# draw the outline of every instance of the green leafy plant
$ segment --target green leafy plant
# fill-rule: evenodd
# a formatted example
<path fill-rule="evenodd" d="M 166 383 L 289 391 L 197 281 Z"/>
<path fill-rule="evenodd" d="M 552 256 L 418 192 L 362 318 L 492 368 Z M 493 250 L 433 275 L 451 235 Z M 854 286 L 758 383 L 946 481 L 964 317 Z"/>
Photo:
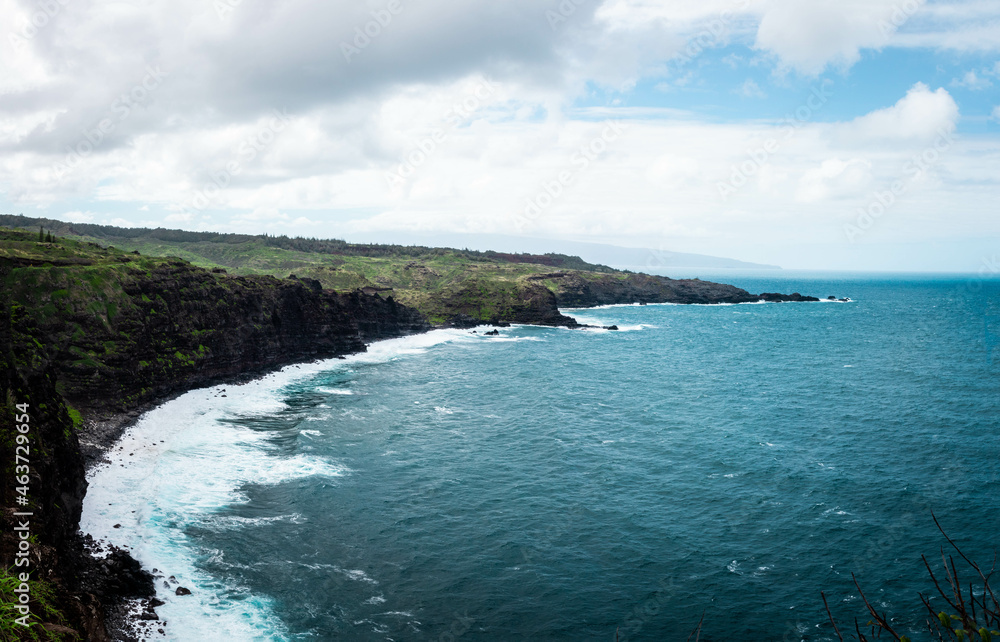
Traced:
<path fill-rule="evenodd" d="M 20 594 L 15 591 L 21 583 L 16 573 L 8 568 L 0 570 L 0 642 L 20 640 L 50 640 L 69 639 L 64 634 L 52 633 L 42 626 L 41 621 L 63 624 L 64 618 L 54 604 L 55 600 L 53 589 L 46 581 L 29 580 L 32 611 L 29 617 L 29 626 L 24 626 L 16 621 L 21 615 L 17 608 Z"/>

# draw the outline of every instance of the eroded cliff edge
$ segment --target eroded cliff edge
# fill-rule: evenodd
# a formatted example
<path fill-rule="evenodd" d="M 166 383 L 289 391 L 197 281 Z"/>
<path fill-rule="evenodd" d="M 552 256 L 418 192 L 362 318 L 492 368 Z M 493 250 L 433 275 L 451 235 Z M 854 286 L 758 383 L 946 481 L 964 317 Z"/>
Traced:
<path fill-rule="evenodd" d="M 14 453 L 18 404 L 29 404 L 31 457 L 30 490 L 31 527 L 32 613 L 38 615 L 39 639 L 109 639 L 104 615 L 125 597 L 152 597 L 152 579 L 123 551 L 114 551 L 108 559 L 94 560 L 77 532 L 86 488 L 85 460 L 96 458 L 124 425 L 123 419 L 183 391 L 217 382 L 244 378 L 288 364 L 364 351 L 369 342 L 426 331 L 430 326 L 419 313 L 386 297 L 325 291 L 315 281 L 262 276 L 236 277 L 169 259 L 152 259 L 90 248 L 61 256 L 0 258 L 3 295 L 0 304 L 0 397 L 4 426 L 0 452 L 4 473 L 0 553 L 9 565 L 17 549 Z"/>
<path fill-rule="evenodd" d="M 552 271 L 551 265 L 460 264 L 453 279 L 415 261 L 386 262 L 375 284 L 349 290 L 333 287 L 331 270 L 302 270 L 302 278 L 255 274 L 236 276 L 221 268 L 204 269 L 173 257 L 154 258 L 72 239 L 43 240 L 31 232 L 0 230 L 0 358 L 3 374 L 0 378 L 0 457 L 4 470 L 0 553 L 5 561 L 15 559 L 14 423 L 18 404 L 29 404 L 32 425 L 30 493 L 35 541 L 32 550 L 33 590 L 32 612 L 39 615 L 40 639 L 109 639 L 105 615 L 127 597 L 152 597 L 152 579 L 124 550 L 96 560 L 77 533 L 86 485 L 86 462 L 96 460 L 132 417 L 174 395 L 212 383 L 250 377 L 287 364 L 362 351 L 372 341 L 427 331 L 434 324 L 464 326 L 483 322 L 578 326 L 575 320 L 560 313 L 559 308 L 629 303 L 741 303 L 763 298 L 728 285 L 620 272 Z M 807 300 L 796 295 L 765 295 L 770 300 Z"/>

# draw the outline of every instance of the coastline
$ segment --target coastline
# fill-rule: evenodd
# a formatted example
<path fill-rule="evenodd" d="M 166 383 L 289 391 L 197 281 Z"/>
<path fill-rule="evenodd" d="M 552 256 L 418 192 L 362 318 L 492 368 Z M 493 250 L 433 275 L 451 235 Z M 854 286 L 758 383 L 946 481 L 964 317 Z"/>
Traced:
<path fill-rule="evenodd" d="M 559 312 L 558 302 L 580 308 L 619 303 L 675 301 L 683 304 L 740 302 L 758 298 L 734 286 L 697 281 L 683 282 L 632 274 L 620 285 L 602 276 L 593 284 L 571 274 L 544 273 L 560 280 L 559 296 L 533 277 L 513 294 L 517 304 L 507 308 L 490 307 L 488 300 L 457 305 L 450 316 L 433 326 L 420 311 L 373 292 L 327 290 L 315 279 L 233 276 L 220 269 L 207 270 L 173 258 L 151 258 L 66 240 L 39 244 L 24 234 L 8 233 L 10 245 L 31 255 L 0 259 L 0 275 L 5 279 L 3 337 L 6 397 L 32 406 L 39 439 L 51 449 L 36 462 L 37 507 L 41 508 L 39 576 L 53 586 L 66 621 L 87 639 L 106 640 L 105 617 L 118 639 L 126 639 L 121 622 L 156 621 L 151 600 L 132 614 L 120 603 L 127 598 L 152 599 L 154 578 L 123 549 L 96 550 L 78 528 L 89 476 L 145 414 L 191 391 L 220 384 L 232 385 L 262 378 L 286 367 L 366 352 L 373 341 L 424 334 L 444 327 L 462 333 L 480 325 L 504 326 L 513 323 L 537 326 L 593 329 Z M 85 278 L 78 265 L 92 266 L 111 287 L 106 293 Z M 48 267 L 56 251 L 80 254 L 72 260 L 56 257 L 57 267 Z M 95 296 L 106 303 L 91 310 Z M 9 537 L 2 541 L 8 549 L 17 542 Z M 9 489 L 6 506 L 15 505 Z"/>
<path fill-rule="evenodd" d="M 88 475 L 94 467 L 102 463 L 109 463 L 104 458 L 105 454 L 117 444 L 128 430 L 136 425 L 145 414 L 190 392 L 202 389 L 208 389 L 221 385 L 237 386 L 260 380 L 284 369 L 308 364 L 342 359 L 354 355 L 365 353 L 370 345 L 382 341 L 391 340 L 398 337 L 389 337 L 382 339 L 376 339 L 364 345 L 363 349 L 318 359 L 306 359 L 277 364 L 273 366 L 227 376 L 222 376 L 204 381 L 197 381 L 191 386 L 175 390 L 162 396 L 144 402 L 131 409 L 122 411 L 111 411 L 105 414 L 98 411 L 89 411 L 84 417 L 78 432 L 81 452 Z M 415 336 L 435 330 L 431 328 L 425 331 L 403 336 Z"/>
<path fill-rule="evenodd" d="M 70 630 L 90 640 L 137 639 L 132 622 L 154 622 L 154 579 L 125 549 L 98 547 L 79 528 L 88 477 L 110 449 L 147 411 L 201 386 L 253 380 L 288 365 L 363 352 L 371 341 L 426 332 L 431 327 L 416 311 L 386 299 L 357 292 L 337 294 L 291 279 L 229 277 L 173 260 L 149 260 L 150 271 L 136 270 L 130 257 L 124 268 L 114 267 L 112 296 L 116 298 L 102 314 L 67 310 L 45 313 L 38 297 L 51 297 L 49 287 L 28 286 L 30 278 L 14 276 L 19 269 L 72 282 L 83 298 L 89 285 L 72 267 L 50 271 L 44 265 L 0 259 L 0 276 L 5 282 L 0 319 L 0 390 L 8 414 L 16 403 L 31 410 L 33 453 L 42 453 L 32 458 L 32 502 L 36 515 L 31 528 L 38 533 L 32 564 L 33 578 L 53 593 L 56 609 L 50 617 L 40 604 L 31 604 L 37 624 Z M 3 511 L 5 558 L 12 560 L 17 545 L 13 507 Z M 14 485 L 4 485 L 5 507 L 15 506 Z M 81 346 L 94 356 L 78 359 Z M 6 460 L 14 460 L 11 445 Z"/>
<path fill-rule="evenodd" d="M 282 385 L 287 384 L 289 380 L 300 379 L 336 366 L 347 361 L 347 366 L 355 359 L 370 360 L 364 355 L 371 354 L 371 361 L 380 361 L 376 354 L 380 345 L 390 344 L 395 341 L 409 341 L 416 338 L 445 332 L 453 336 L 466 336 L 472 333 L 467 329 L 446 329 L 438 328 L 431 331 L 397 339 L 391 339 L 374 342 L 368 346 L 365 352 L 354 353 L 343 360 L 334 358 L 288 365 L 244 379 L 237 384 L 265 383 L 270 376 L 283 372 L 291 374 L 288 378 L 282 377 Z M 128 630 L 133 637 L 127 639 L 150 639 L 150 630 L 155 632 L 159 627 L 150 627 L 149 622 L 141 620 L 142 608 L 132 608 L 109 614 L 109 629 L 113 626 L 119 627 L 118 630 Z M 226 389 L 232 399 L 233 390 L 227 387 L 234 383 L 230 381 L 196 388 L 162 402 L 159 407 L 190 393 L 196 393 L 203 396 L 213 396 Z M 107 445 L 105 452 L 112 450 L 121 443 L 121 438 L 127 435 L 129 429 L 142 421 L 145 414 L 138 417 L 130 417 L 126 414 L 116 417 L 120 421 L 121 433 L 116 442 Z M 180 626 L 187 622 L 178 618 L 166 616 L 167 624 L 165 629 L 169 637 L 170 626 Z M 187 583 L 178 572 L 181 585 L 191 586 L 198 595 L 197 587 Z M 168 567 L 160 573 L 168 575 L 175 573 L 175 569 Z M 130 527 L 123 521 L 122 533 Z M 163 577 L 157 577 L 157 586 L 161 585 Z M 295 366 L 302 366 L 303 372 L 299 374 Z M 158 433 L 146 431 L 147 438 Z M 281 629 L 275 629 L 277 638 L 281 635 Z M 481 334 L 487 326 L 476 328 Z M 141 443 L 144 439 L 140 437 L 133 443 Z M 123 459 L 127 467 L 130 461 L 127 457 Z M 527 324 L 515 324 L 530 327 L 540 327 Z M 184 626 L 181 630 L 188 631 L 190 626 Z M 427 341 L 436 345 L 442 341 Z M 153 570 L 151 566 L 146 565 L 146 570 Z M 126 512 L 135 506 L 127 506 Z M 126 455 L 131 449 L 126 446 Z M 92 470 L 88 468 L 88 479 Z M 169 442 L 170 436 L 163 436 Z M 137 462 L 133 465 L 143 466 Z M 266 387 L 274 388 L 273 384 Z"/>
<path fill-rule="evenodd" d="M 181 389 L 144 403 L 129 410 L 104 414 L 90 412 L 85 418 L 79 432 L 81 454 L 84 458 L 88 488 L 87 496 L 93 496 L 89 486 L 95 473 L 102 467 L 113 463 L 108 454 L 121 446 L 130 433 L 148 414 L 188 394 L 201 392 L 208 393 L 230 386 L 236 387 L 262 382 L 283 372 L 308 366 L 300 377 L 370 353 L 372 347 L 415 337 L 432 335 L 436 332 L 469 333 L 474 329 L 484 330 L 495 326 L 489 323 L 468 328 L 429 327 L 419 332 L 373 340 L 360 350 L 319 359 L 311 359 L 279 364 L 272 367 L 216 378 L 208 382 L 201 381 L 189 388 Z M 155 595 L 149 598 L 126 598 L 106 610 L 105 626 L 114 639 L 134 641 L 149 639 L 170 624 L 153 613 L 164 602 Z M 601 305 L 560 309 L 568 312 L 620 307 L 640 307 L 638 303 Z M 158 583 L 163 582 L 163 573 L 152 567 L 143 566 L 142 571 L 149 574 Z M 586 329 L 592 327 L 581 323 L 566 329 Z M 93 534 L 85 532 L 81 523 L 80 534 L 87 538 Z M 688 304 L 654 303 L 648 305 L 692 305 Z M 545 327 L 551 326 L 535 324 L 512 324 Z M 124 524 L 121 532 L 128 532 Z M 130 547 L 124 548 L 131 555 Z M 604 329 L 594 325 L 593 329 Z"/>
<path fill-rule="evenodd" d="M 364 350 L 328 358 L 281 365 L 273 369 L 234 377 L 175 393 L 131 411 L 112 414 L 99 420 L 87 421 L 86 437 L 81 433 L 81 448 L 86 439 L 88 489 L 85 504 L 104 489 L 91 487 L 97 474 L 117 463 L 126 472 L 149 463 L 148 459 L 135 458 L 130 455 L 141 455 L 142 444 L 150 442 L 149 434 L 138 440 L 132 432 L 158 410 L 170 411 L 170 403 L 188 395 L 218 398 L 219 393 L 234 395 L 238 399 L 245 386 L 270 389 L 277 385 L 287 385 L 338 366 L 361 362 L 385 362 L 395 354 L 397 346 L 403 353 L 449 342 L 471 331 L 464 329 L 433 328 L 425 332 L 373 341 Z M 107 610 L 105 624 L 113 639 L 132 641 L 155 639 L 162 628 L 169 637 L 170 619 L 151 619 L 154 612 L 164 604 L 165 594 L 139 599 L 127 598 Z M 121 526 L 113 531 L 119 537 L 117 543 L 111 542 L 100 533 L 88 532 L 86 523 L 81 522 L 80 533 L 85 538 L 94 537 L 98 546 L 122 548 L 135 558 L 134 547 L 121 541 L 130 534 L 130 525 L 123 519 L 117 519 Z M 168 568 L 163 570 L 140 562 L 143 570 L 155 579 L 155 589 L 160 589 L 166 577 L 180 574 Z M 121 447 L 130 452 L 128 457 L 112 460 L 108 455 Z M 126 505 L 123 509 L 127 515 L 131 509 L 140 510 L 137 506 Z M 484 325 L 479 327 L 480 331 L 492 326 Z M 89 518 L 85 506 L 84 521 Z M 154 428 L 155 435 L 163 433 Z"/>

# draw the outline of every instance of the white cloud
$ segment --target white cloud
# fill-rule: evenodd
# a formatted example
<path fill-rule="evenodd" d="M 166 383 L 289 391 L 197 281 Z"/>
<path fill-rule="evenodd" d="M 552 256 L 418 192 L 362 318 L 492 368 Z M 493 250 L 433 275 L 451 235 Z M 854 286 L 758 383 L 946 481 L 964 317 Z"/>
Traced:
<path fill-rule="evenodd" d="M 871 112 L 837 128 L 834 134 L 851 144 L 898 142 L 920 142 L 930 140 L 937 136 L 954 131 L 959 115 L 959 108 L 948 92 L 942 88 L 932 91 L 924 83 L 917 83 L 893 106 Z"/>
<path fill-rule="evenodd" d="M 739 66 L 745 62 L 745 58 L 744 57 L 734 53 L 727 55 L 720 60 L 735 70 Z"/>
<path fill-rule="evenodd" d="M 700 162 L 695 158 L 670 154 L 665 154 L 654 160 L 649 166 L 645 173 L 645 177 L 650 183 L 661 186 L 678 187 L 691 184 L 697 181 L 702 169 Z"/>
<path fill-rule="evenodd" d="M 993 2 L 981 0 L 957 0 L 941 5 L 922 0 L 672 0 L 605 0 L 595 15 L 598 22 L 616 30 L 627 30 L 654 23 L 669 32 L 683 36 L 682 58 L 699 56 L 704 50 L 735 43 L 751 44 L 777 58 L 781 66 L 808 74 L 817 74 L 830 65 L 848 67 L 858 60 L 862 50 L 907 44 L 901 38 L 916 37 L 924 39 L 922 46 L 969 49 L 994 50 L 1000 46 L 1000 39 L 991 37 L 997 30 L 996 18 L 1000 18 L 1000 8 Z M 961 42 L 951 37 L 957 32 L 979 35 Z M 730 65 L 745 62 L 742 58 L 729 55 L 722 61 Z"/>
<path fill-rule="evenodd" d="M 748 79 L 734 92 L 745 98 L 751 98 L 762 99 L 767 97 L 766 93 L 765 93 L 753 79 Z"/>
<path fill-rule="evenodd" d="M 497 82 L 495 91 L 455 127 L 448 111 L 464 100 L 483 78 L 473 76 L 451 83 L 406 85 L 379 102 L 359 102 L 334 112 L 319 109 L 296 117 L 235 176 L 204 211 L 181 210 L 233 157 L 241 142 L 261 130 L 261 121 L 144 135 L 92 158 L 78 168 L 79 185 L 102 185 L 89 198 L 122 206 L 152 204 L 171 213 L 160 222 L 193 229 L 268 231 L 293 228 L 324 237 L 381 230 L 518 233 L 639 245 L 662 243 L 678 249 L 739 256 L 746 244 L 826 238 L 874 191 L 904 175 L 916 143 L 955 123 L 958 111 L 947 92 L 917 85 L 894 105 L 845 123 L 805 123 L 793 131 L 779 124 L 705 122 L 693 114 L 668 109 L 608 107 L 569 114 L 551 110 L 541 119 L 520 87 Z M 1000 150 L 983 143 L 975 154 L 956 144 L 922 179 L 896 211 L 906 221 L 918 210 L 933 221 L 934 211 L 960 211 L 973 218 L 984 203 L 1000 199 L 1000 188 L 988 169 L 1000 161 Z M 52 159 L 46 155 L 23 153 L 0 159 L 0 178 L 21 181 L 25 195 L 50 189 L 45 172 Z M 390 190 L 384 177 L 438 129 L 445 133 L 398 190 Z M 624 133 L 581 169 L 580 149 L 600 137 L 605 118 L 622 117 Z M 535 198 L 566 170 L 573 178 L 551 205 L 517 227 L 528 199 Z M 729 180 L 734 168 L 749 163 L 748 179 L 727 201 L 719 198 L 717 183 Z M 976 190 L 955 189 L 954 176 L 978 183 Z M 776 150 L 752 162 L 769 139 L 779 142 Z M 803 202 L 809 205 L 809 217 L 802 217 Z"/>
<path fill-rule="evenodd" d="M 862 195 L 872 183 L 871 162 L 861 159 L 851 159 L 846 161 L 836 158 L 823 160 L 820 166 L 806 170 L 801 176 L 796 197 L 798 201 L 810 203 L 835 198 L 842 198 Z"/>
<path fill-rule="evenodd" d="M 765 3 L 756 38 L 756 47 L 775 53 L 783 63 L 803 73 L 818 74 L 830 63 L 849 67 L 859 59 L 861 48 L 879 48 L 887 44 L 897 29 L 909 19 L 911 13 L 901 9 L 905 3 L 894 0 L 815 0 L 809 3 L 798 0 L 770 0 Z M 909 0 L 915 8 L 913 14 L 923 4 L 923 0 Z"/>
<path fill-rule="evenodd" d="M 69 201 L 81 217 L 109 202 L 118 210 L 150 211 L 139 224 L 261 231 L 301 226 L 312 235 L 340 235 L 342 230 L 517 231 L 513 222 L 529 200 L 565 170 L 578 170 L 580 149 L 600 135 L 604 118 L 623 119 L 628 130 L 574 177 L 551 206 L 524 226 L 526 233 L 629 243 L 690 243 L 689 251 L 736 254 L 764 238 L 798 246 L 800 238 L 827 239 L 858 199 L 901 174 L 918 146 L 956 125 L 959 109 L 946 90 L 917 85 L 895 104 L 845 123 L 803 123 L 790 133 L 782 125 L 738 120 L 720 123 L 678 110 L 601 101 L 601 87 L 628 87 L 645 75 L 673 92 L 704 89 L 711 48 L 736 45 L 722 65 L 774 64 L 808 74 L 853 63 L 865 49 L 892 46 L 997 49 L 998 2 L 961 1 L 923 5 L 917 0 L 749 0 L 610 0 L 582 4 L 554 30 L 536 0 L 463 4 L 437 0 L 410 5 L 348 64 L 339 45 L 370 17 L 366 3 L 290 0 L 284 3 L 241 3 L 222 21 L 210 2 L 145 0 L 141 3 L 67 3 L 19 56 L 5 49 L 14 20 L 0 29 L 0 194 L 12 205 L 41 206 Z M 953 146 L 919 186 L 921 200 L 899 205 L 899 213 L 922 212 L 931 230 L 941 212 L 961 211 L 969 222 L 1000 196 L 992 169 L 1000 159 L 992 139 L 973 147 Z M 116 99 L 140 84 L 149 65 L 168 72 L 162 86 L 134 107 L 98 145 L 60 176 L 55 167 L 114 107 Z M 389 189 L 385 178 L 438 133 L 442 134 L 398 189 Z M 746 183 L 727 201 L 720 200 L 716 185 L 749 161 Z M 39 6 L 30 0 L 0 0 L 0 15 L 21 19 Z M 290 122 L 261 139 L 274 108 L 288 108 Z M 462 107 L 486 77 L 497 87 L 473 109 Z M 762 96 L 762 88 L 750 79 L 729 98 Z M 771 140 L 780 144 L 758 164 L 749 155 Z M 204 208 L 191 208 L 195 196 L 212 192 Z M 585 92 L 591 109 L 570 109 Z M 996 79 L 977 67 L 976 80 Z M 992 212 L 981 226 L 996 229 Z M 248 158 L 246 142 L 260 143 Z M 911 4 L 920 11 L 897 13 Z"/>
<path fill-rule="evenodd" d="M 999 105 L 995 107 L 994 108 L 991 114 L 991 118 L 996 121 L 1000 122 L 1000 105 Z"/>
<path fill-rule="evenodd" d="M 960 79 L 953 79 L 950 85 L 974 91 L 986 89 L 992 86 L 992 82 L 988 78 L 984 78 L 978 75 L 974 70 L 970 70 Z"/>
<path fill-rule="evenodd" d="M 910 47 L 923 47 L 954 50 L 961 52 L 997 52 L 1000 48 L 1000 4 L 991 0 L 957 0 L 949 2 L 927 2 L 892 39 L 893 46 Z"/>

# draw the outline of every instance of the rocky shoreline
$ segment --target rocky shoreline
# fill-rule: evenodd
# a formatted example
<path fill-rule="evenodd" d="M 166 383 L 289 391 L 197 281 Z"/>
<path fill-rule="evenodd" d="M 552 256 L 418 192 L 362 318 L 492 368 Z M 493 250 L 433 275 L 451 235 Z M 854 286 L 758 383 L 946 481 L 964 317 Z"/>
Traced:
<path fill-rule="evenodd" d="M 125 579 L 118 588 L 119 593 L 109 602 L 113 605 L 107 610 L 104 620 L 110 639 L 131 642 L 150 639 L 156 633 L 164 635 L 168 622 L 160 622 L 154 610 L 160 603 L 156 598 L 153 582 L 163 580 L 162 574 L 152 575 L 157 569 L 143 570 L 127 551 L 110 547 L 102 552 L 111 551 L 108 573 Z M 94 413 L 89 415 L 79 430 L 80 446 L 87 472 L 101 463 L 109 463 L 104 454 L 111 451 L 125 432 L 137 423 L 144 413 L 172 400 L 191 390 L 213 384 L 238 384 L 248 382 L 272 372 L 274 368 L 252 373 L 240 373 L 228 378 L 181 390 L 159 399 L 151 400 L 128 411 L 101 416 Z M 819 302 L 817 297 L 804 297 L 797 293 L 789 295 L 764 293 L 760 295 L 748 295 L 743 303 L 760 301 L 777 302 Z M 486 324 L 474 319 L 458 317 L 448 322 L 447 327 L 468 328 L 484 325 L 509 328 L 510 322 L 497 320 Z M 101 551 L 101 547 L 88 536 L 83 537 L 87 555 L 93 556 L 93 551 Z M 595 326 L 577 323 L 573 318 L 559 316 L 570 321 L 562 325 L 571 328 L 590 328 Z M 598 303 L 587 307 L 612 305 L 616 303 Z M 618 330 L 617 326 L 603 326 L 608 330 Z M 535 325 L 557 325 L 550 322 Z M 495 330 L 485 334 L 500 334 Z"/>
<path fill-rule="evenodd" d="M 71 281 L 72 273 L 49 271 L 51 282 L 4 288 L 0 324 L 1 393 L 5 399 L 31 404 L 38 452 L 46 453 L 33 463 L 32 486 L 39 542 L 33 551 L 34 577 L 51 585 L 60 618 L 44 623 L 48 639 L 71 639 L 75 633 L 88 640 L 139 640 L 158 634 L 165 624 L 157 619 L 153 571 L 143 569 L 128 552 L 97 543 L 78 532 L 87 474 L 143 413 L 192 389 L 218 384 L 246 382 L 288 365 L 362 352 L 374 341 L 425 332 L 433 328 L 419 312 L 394 301 L 386 292 L 332 292 L 311 279 L 230 276 L 219 270 L 205 270 L 175 259 L 131 267 L 129 257 L 118 257 L 112 281 Z M 819 301 L 798 295 L 754 295 L 733 286 L 631 274 L 586 278 L 574 272 L 545 274 L 520 287 L 518 301 L 489 321 L 467 315 L 457 303 L 446 327 L 520 323 L 550 326 L 585 327 L 558 309 L 625 303 L 736 303 L 758 301 Z M 11 560 L 17 543 L 12 535 L 13 509 L 6 508 L 0 520 L 0 554 Z M 11 270 L 45 266 L 0 259 L 0 279 L 8 283 Z M 31 299 L 46 291 L 64 292 L 63 307 L 52 312 L 50 298 Z M 15 505 L 12 488 L 3 486 L 4 507 Z M 11 444 L 3 443 L 0 456 L 11 461 Z M 13 414 L 9 401 L 2 411 Z"/>
<path fill-rule="evenodd" d="M 106 543 L 96 541 L 88 534 L 81 534 L 80 590 L 94 594 L 105 608 L 102 620 L 108 638 L 93 637 L 88 639 L 106 639 L 124 642 L 140 642 L 169 636 L 169 622 L 160 619 L 155 609 L 164 603 L 156 597 L 156 583 L 165 582 L 164 588 L 185 591 L 166 570 L 144 568 L 132 557 L 130 552 Z M 214 385 L 240 385 L 265 376 L 275 370 L 295 364 L 289 363 L 251 373 L 237 373 L 230 377 L 207 382 L 177 391 L 160 399 L 153 399 L 127 411 L 102 414 L 96 409 L 90 411 L 78 428 L 80 450 L 87 476 L 98 466 L 111 463 L 106 454 L 112 451 L 126 432 L 138 423 L 144 414 L 193 390 Z"/>
<path fill-rule="evenodd" d="M 98 545 L 78 532 L 88 471 L 144 412 L 191 389 L 224 382 L 242 382 L 290 364 L 360 352 L 372 341 L 427 331 L 431 327 L 416 311 L 379 296 L 324 291 L 312 282 L 268 277 L 232 277 L 177 261 L 160 262 L 151 268 L 115 272 L 116 282 L 91 279 L 40 285 L 7 278 L 16 268 L 35 266 L 0 259 L 0 278 L 5 284 L 0 302 L 0 392 L 5 425 L 13 427 L 17 403 L 29 409 L 31 428 L 31 528 L 38 541 L 31 549 L 30 568 L 34 584 L 31 612 L 39 617 L 41 639 L 133 640 L 156 633 L 154 577 L 125 551 Z M 2 485 L 4 511 L 0 515 L 0 553 L 11 562 L 17 550 L 14 484 Z M 64 310 L 53 314 L 43 305 L 26 305 L 40 291 L 66 292 Z M 1 461 L 13 461 L 13 436 L 0 443 Z M 71 293 L 80 293 L 79 307 L 72 306 Z M 63 280 L 72 276 L 39 268 Z M 81 356 L 104 353 L 100 360 Z"/>

